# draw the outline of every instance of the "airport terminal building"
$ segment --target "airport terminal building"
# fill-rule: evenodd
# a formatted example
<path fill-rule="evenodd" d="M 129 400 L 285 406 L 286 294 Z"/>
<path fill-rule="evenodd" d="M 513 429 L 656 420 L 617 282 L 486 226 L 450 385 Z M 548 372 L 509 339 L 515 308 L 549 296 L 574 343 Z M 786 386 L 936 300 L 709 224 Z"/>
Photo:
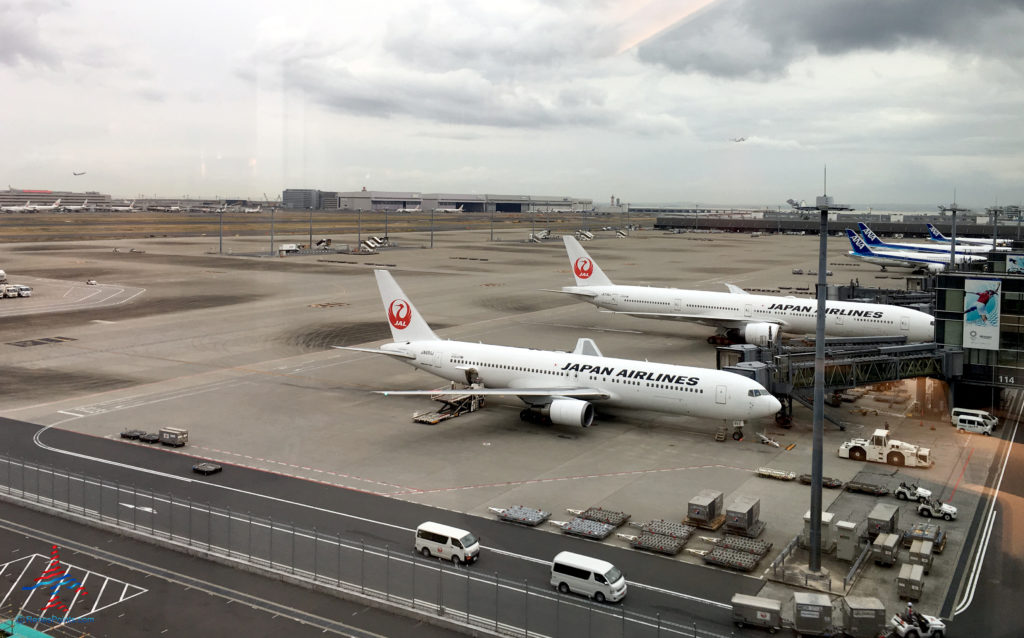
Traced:
<path fill-rule="evenodd" d="M 593 201 L 589 199 L 560 196 L 514 195 L 463 193 L 426 193 L 407 191 L 374 191 L 366 190 L 346 192 L 323 191 L 312 189 L 285 189 L 282 196 L 283 207 L 297 209 L 371 211 L 394 211 L 416 209 L 424 211 L 437 210 L 457 210 L 474 213 L 505 212 L 570 212 L 589 211 L 593 209 Z"/>

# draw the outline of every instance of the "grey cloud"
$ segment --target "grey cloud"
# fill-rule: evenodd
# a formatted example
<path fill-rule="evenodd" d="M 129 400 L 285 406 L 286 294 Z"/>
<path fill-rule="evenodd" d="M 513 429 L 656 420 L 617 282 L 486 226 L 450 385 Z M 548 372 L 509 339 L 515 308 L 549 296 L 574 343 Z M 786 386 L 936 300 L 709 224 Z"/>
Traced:
<path fill-rule="evenodd" d="M 39 20 L 40 16 L 66 5 L 62 2 L 35 1 L 29 2 L 0 4 L 0 63 L 11 67 L 24 63 L 35 64 L 55 68 L 60 67 L 60 58 L 54 54 L 52 44 L 44 43 L 40 30 Z"/>
<path fill-rule="evenodd" d="M 953 0 L 728 0 L 723 0 L 690 20 L 672 28 L 638 48 L 640 60 L 683 72 L 698 72 L 716 76 L 773 79 L 784 74 L 790 64 L 815 52 L 826 55 L 838 55 L 859 51 L 891 51 L 908 46 L 940 46 L 965 53 L 1018 61 L 1024 53 L 1024 44 L 1018 36 L 1024 28 L 1024 3 L 1020 0 L 979 0 L 972 3 Z"/>

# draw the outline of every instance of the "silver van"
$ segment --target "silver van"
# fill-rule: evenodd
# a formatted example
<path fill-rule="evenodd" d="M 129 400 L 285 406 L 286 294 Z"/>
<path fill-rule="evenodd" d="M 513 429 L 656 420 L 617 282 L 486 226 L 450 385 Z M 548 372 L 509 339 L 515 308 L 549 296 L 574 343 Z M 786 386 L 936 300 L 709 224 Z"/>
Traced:
<path fill-rule="evenodd" d="M 601 603 L 608 601 L 615 602 L 624 598 L 627 590 L 627 583 L 621 571 L 609 562 L 566 551 L 556 555 L 552 562 L 550 583 L 564 594 L 571 592 L 588 596 Z"/>
<path fill-rule="evenodd" d="M 992 435 L 993 427 L 991 423 L 976 415 L 961 415 L 956 418 L 955 426 L 959 432 L 979 433 L 985 435 Z"/>
<path fill-rule="evenodd" d="M 999 427 L 999 422 L 997 418 L 986 411 L 980 410 L 961 408 L 955 408 L 951 411 L 950 416 L 952 425 L 957 426 L 959 416 L 971 416 L 979 418 L 986 424 L 990 424 L 993 430 Z"/>

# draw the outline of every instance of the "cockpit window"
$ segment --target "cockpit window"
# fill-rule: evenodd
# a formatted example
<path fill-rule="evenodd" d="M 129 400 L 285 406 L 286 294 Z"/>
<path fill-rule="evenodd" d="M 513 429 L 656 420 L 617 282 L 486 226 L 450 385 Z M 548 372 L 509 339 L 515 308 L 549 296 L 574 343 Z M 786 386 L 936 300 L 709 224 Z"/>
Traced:
<path fill-rule="evenodd" d="M 753 397 L 763 396 L 767 394 L 767 390 L 754 389 L 750 389 L 752 390 L 748 390 L 748 396 Z"/>

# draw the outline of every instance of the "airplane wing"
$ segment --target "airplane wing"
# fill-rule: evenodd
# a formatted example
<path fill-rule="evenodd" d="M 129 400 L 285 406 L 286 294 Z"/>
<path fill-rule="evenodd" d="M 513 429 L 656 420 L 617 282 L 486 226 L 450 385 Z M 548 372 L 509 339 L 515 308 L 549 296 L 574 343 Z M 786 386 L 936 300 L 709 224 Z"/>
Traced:
<path fill-rule="evenodd" d="M 600 311 L 616 314 L 621 314 L 643 318 L 658 318 L 691 321 L 704 324 L 729 328 L 739 328 L 751 323 L 770 323 L 784 327 L 786 322 L 778 320 L 747 318 L 739 319 L 734 316 L 717 316 L 706 314 L 695 314 L 652 312 L 639 312 L 604 310 Z"/>
<path fill-rule="evenodd" d="M 401 358 L 411 359 L 415 359 L 417 355 L 407 353 L 368 348 L 349 347 L 339 346 L 332 346 L 332 348 L 363 352 L 384 355 Z"/>
<path fill-rule="evenodd" d="M 738 286 L 732 284 L 726 283 L 725 285 L 732 294 L 740 294 L 745 295 L 749 293 Z"/>
<path fill-rule="evenodd" d="M 443 390 L 401 390 L 395 391 L 385 390 L 373 391 L 376 393 L 385 395 L 426 396 L 455 396 L 464 395 L 487 396 L 530 397 L 569 397 L 581 399 L 607 399 L 611 396 L 606 391 L 593 388 L 578 388 L 552 387 L 550 388 L 474 388 Z"/>

